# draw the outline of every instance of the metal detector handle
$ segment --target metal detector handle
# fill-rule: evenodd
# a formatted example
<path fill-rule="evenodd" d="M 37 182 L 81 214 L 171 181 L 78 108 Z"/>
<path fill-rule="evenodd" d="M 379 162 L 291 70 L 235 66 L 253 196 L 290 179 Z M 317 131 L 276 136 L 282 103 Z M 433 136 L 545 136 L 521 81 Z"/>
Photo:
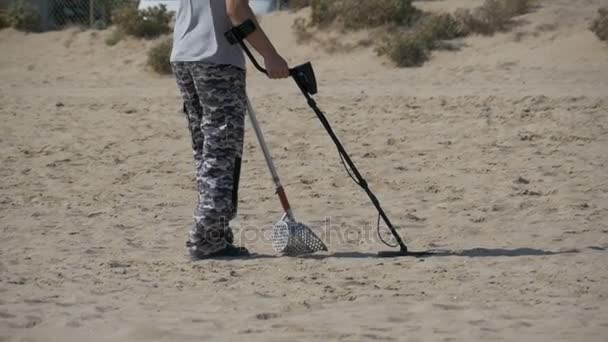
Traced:
<path fill-rule="evenodd" d="M 268 75 L 268 73 L 266 69 L 260 65 L 256 58 L 253 55 L 250 50 L 244 42 L 244 40 L 239 40 L 238 43 L 251 61 L 255 68 L 260 72 L 264 74 Z M 294 67 L 296 68 L 290 68 L 289 71 L 289 76 L 293 77 L 298 75 L 298 67 Z"/>
<path fill-rule="evenodd" d="M 257 70 L 262 73 L 268 75 L 267 70 L 261 66 L 250 50 L 244 42 L 247 36 L 254 32 L 257 28 L 254 22 L 250 19 L 235 27 L 225 33 L 226 38 L 231 45 L 239 44 Z M 289 69 L 289 74 L 295 81 L 301 89 L 305 89 L 309 94 L 313 95 L 317 93 L 317 83 L 311 63 L 308 62 L 301 65 Z"/>

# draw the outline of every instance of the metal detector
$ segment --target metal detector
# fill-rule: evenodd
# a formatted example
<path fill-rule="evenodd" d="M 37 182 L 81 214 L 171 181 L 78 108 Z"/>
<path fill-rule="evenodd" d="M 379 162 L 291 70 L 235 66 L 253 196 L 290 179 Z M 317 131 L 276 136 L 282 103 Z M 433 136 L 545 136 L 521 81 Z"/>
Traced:
<path fill-rule="evenodd" d="M 312 96 L 317 93 L 317 82 L 311 62 L 308 62 L 290 69 L 290 75 L 294 80 L 310 106 L 337 147 L 341 161 L 350 177 L 364 190 L 377 210 L 379 215 L 378 222 L 378 234 L 382 242 L 390 247 L 399 247 L 399 251 L 382 251 L 378 253 L 378 257 L 389 257 L 412 256 L 421 257 L 429 254 L 426 252 L 410 252 L 379 203 L 379 201 L 375 195 L 370 189 L 367 182 L 360 173 L 333 130 L 324 113 L 320 110 Z M 267 72 L 257 61 L 243 40 L 256 30 L 256 24 L 250 19 L 226 32 L 225 36 L 231 44 L 239 44 L 251 61 L 256 69 L 267 75 Z M 396 245 L 390 245 L 381 238 L 379 232 L 380 217 L 385 222 L 397 243 Z"/>

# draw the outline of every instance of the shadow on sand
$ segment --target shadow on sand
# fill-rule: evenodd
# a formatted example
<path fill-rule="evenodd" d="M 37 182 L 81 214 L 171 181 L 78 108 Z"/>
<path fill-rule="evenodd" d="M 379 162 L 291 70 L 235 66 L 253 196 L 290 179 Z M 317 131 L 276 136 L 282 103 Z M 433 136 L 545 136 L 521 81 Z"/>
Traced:
<path fill-rule="evenodd" d="M 500 248 L 492 249 L 486 248 L 474 248 L 470 249 L 460 250 L 455 251 L 449 250 L 432 250 L 417 252 L 411 252 L 406 255 L 391 257 L 394 258 L 408 258 L 448 257 L 451 256 L 476 258 L 481 257 L 510 257 L 533 256 L 545 256 L 565 254 L 579 253 L 579 250 L 573 249 L 562 251 L 547 251 L 539 249 L 529 248 L 504 249 Z M 386 259 L 384 258 L 379 258 L 377 253 L 343 252 L 335 252 L 337 253 L 301 256 L 298 258 L 309 259 L 317 259 L 319 260 L 331 258 L 352 258 L 356 259 L 373 258 Z"/>
<path fill-rule="evenodd" d="M 304 259 L 321 260 L 334 258 L 339 259 L 369 259 L 373 258 L 382 259 L 411 258 L 425 259 L 431 257 L 467 257 L 471 258 L 494 257 L 513 257 L 536 256 L 545 256 L 580 253 L 578 249 L 572 249 L 561 251 L 548 251 L 540 249 L 528 248 L 505 249 L 499 248 L 489 249 L 491 248 L 473 248 L 462 250 L 450 250 L 436 249 L 418 252 L 412 251 L 406 255 L 387 257 L 379 257 L 377 253 L 349 252 L 338 252 L 327 254 L 318 254 L 306 255 L 295 257 L 297 259 Z M 282 258 L 287 256 L 263 254 L 258 254 L 254 253 L 247 257 L 233 257 L 208 259 L 211 260 L 242 260 L 273 259 Z"/>

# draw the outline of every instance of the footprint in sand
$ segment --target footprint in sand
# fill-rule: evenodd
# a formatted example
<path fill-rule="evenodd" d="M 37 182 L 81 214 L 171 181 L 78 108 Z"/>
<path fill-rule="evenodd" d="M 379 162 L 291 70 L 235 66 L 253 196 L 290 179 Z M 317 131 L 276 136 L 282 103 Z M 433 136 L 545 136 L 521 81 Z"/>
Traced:
<path fill-rule="evenodd" d="M 6 319 L 13 318 L 17 317 L 15 315 L 8 312 L 0 312 L 0 319 Z"/>
<path fill-rule="evenodd" d="M 9 323 L 9 327 L 14 328 L 30 329 L 36 326 L 42 322 L 42 318 L 35 316 L 27 315 L 18 323 Z"/>
<path fill-rule="evenodd" d="M 279 314 L 273 313 L 260 313 L 255 316 L 257 320 L 268 320 L 272 319 L 280 317 L 279 316 Z"/>
<path fill-rule="evenodd" d="M 458 305 L 448 304 L 434 303 L 433 306 L 437 307 L 444 310 L 462 310 L 465 308 L 463 307 Z"/>

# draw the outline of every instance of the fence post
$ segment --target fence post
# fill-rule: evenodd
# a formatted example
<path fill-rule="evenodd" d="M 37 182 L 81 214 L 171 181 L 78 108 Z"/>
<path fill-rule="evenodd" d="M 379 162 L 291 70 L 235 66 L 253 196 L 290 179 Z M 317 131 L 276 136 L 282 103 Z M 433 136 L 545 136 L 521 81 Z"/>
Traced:
<path fill-rule="evenodd" d="M 94 24 L 94 0 L 89 0 L 89 20 L 90 28 L 93 28 Z"/>

